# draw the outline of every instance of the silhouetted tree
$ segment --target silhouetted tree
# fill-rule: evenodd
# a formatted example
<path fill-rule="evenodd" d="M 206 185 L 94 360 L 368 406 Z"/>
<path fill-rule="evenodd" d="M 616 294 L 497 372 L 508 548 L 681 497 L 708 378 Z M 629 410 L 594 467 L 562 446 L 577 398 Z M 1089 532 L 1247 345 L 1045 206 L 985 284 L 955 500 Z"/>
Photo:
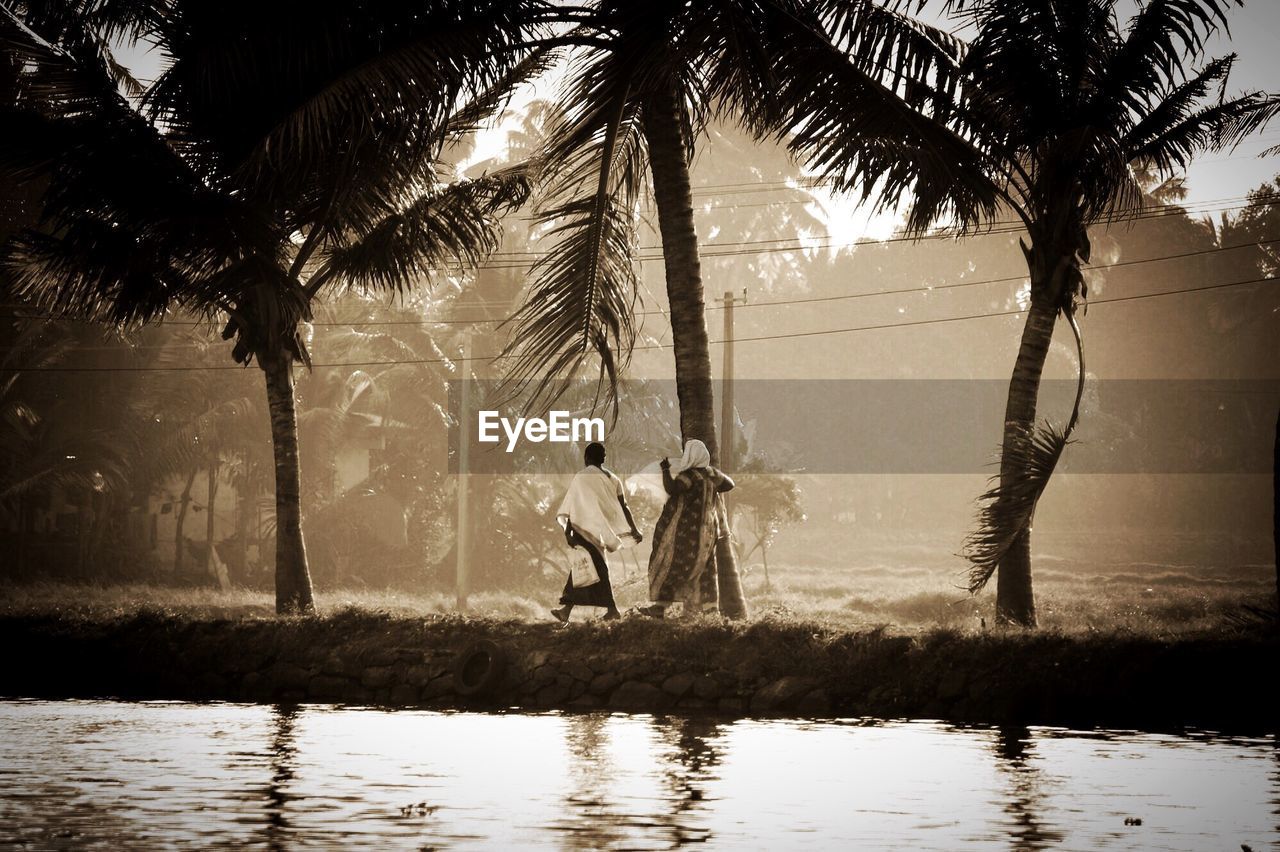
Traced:
<path fill-rule="evenodd" d="M 1075 312 L 1088 294 L 1082 269 L 1090 259 L 1089 227 L 1141 209 L 1143 197 L 1135 168 L 1167 177 L 1184 168 L 1197 153 L 1231 146 L 1276 115 L 1280 98 L 1253 92 L 1229 99 L 1224 94 L 1234 55 L 1196 67 L 1210 35 L 1225 22 L 1230 0 L 1151 0 L 1126 24 L 1120 24 L 1116 0 L 952 0 L 946 4 L 975 35 L 969 45 L 940 35 L 917 45 L 930 55 L 925 75 L 912 68 L 881 69 L 881 81 L 900 94 L 903 123 L 932 122 L 952 131 L 949 146 L 938 154 L 950 161 L 954 179 L 929 182 L 913 171 L 911 161 L 887 167 L 884 198 L 910 200 L 906 227 L 916 233 L 945 220 L 970 225 L 1011 213 L 1029 236 L 1022 244 L 1031 283 L 1030 304 L 1007 399 L 999 481 L 984 497 L 979 529 L 967 540 L 971 590 L 977 592 L 998 572 L 997 614 L 1004 621 L 1033 626 L 1036 620 L 1031 578 L 1030 533 L 1035 507 L 1064 448 L 1079 407 L 1065 429 L 1036 425 L 1040 378 L 1058 315 L 1066 317 L 1080 344 Z M 791 145 L 825 178 L 868 194 L 868 164 L 893 155 L 895 142 L 837 98 L 804 82 L 803 75 L 787 76 L 798 86 L 793 101 L 799 120 Z M 847 35 L 850 61 L 875 69 L 857 48 L 856 11 Z M 991 195 L 1000 200 L 998 208 L 984 203 Z"/>
<path fill-rule="evenodd" d="M 802 103 L 813 106 L 815 97 L 836 98 L 847 111 L 912 142 L 896 148 L 922 172 L 953 167 L 933 153 L 950 135 L 921 121 L 910 127 L 899 120 L 906 114 L 894 94 L 832 44 L 829 32 L 856 22 L 856 50 L 918 68 L 916 41 L 932 37 L 908 19 L 874 6 L 855 19 L 845 13 L 847 3 L 794 0 L 661 0 L 639 4 L 628 0 L 598 0 L 589 5 L 574 34 L 585 47 L 560 103 L 564 118 L 539 158 L 551 174 L 540 220 L 559 241 L 535 266 L 536 281 L 516 320 L 511 377 L 533 386 L 535 397 L 562 391 L 570 377 L 597 357 L 601 377 L 613 387 L 635 341 L 634 225 L 640 194 L 648 185 L 656 205 L 671 322 L 681 437 L 702 439 L 716 463 L 719 457 L 703 285 L 689 169 L 697 140 L 712 117 L 738 121 L 762 136 L 785 132 L 788 101 L 809 86 Z M 722 614 L 737 617 L 746 613 L 732 545 L 723 538 L 717 548 Z M 868 187 L 898 168 L 883 159 L 867 165 Z"/>
<path fill-rule="evenodd" d="M 341 286 L 400 293 L 438 266 L 471 264 L 494 245 L 495 214 L 525 200 L 528 182 L 520 169 L 452 183 L 438 165 L 443 150 L 500 105 L 513 84 L 540 69 L 539 61 L 519 62 L 539 0 L 302 2 L 264 3 L 183 1 L 170 3 L 44 4 L 25 24 L 7 9 L 0 17 L 7 48 L 21 57 L 20 97 L 4 106 L 3 163 L 24 180 L 48 179 L 41 229 L 15 239 L 6 261 L 19 294 L 38 300 L 45 308 L 123 324 L 153 321 L 176 308 L 229 317 L 222 336 L 234 340 L 233 359 L 263 368 L 275 452 L 277 609 L 282 612 L 312 609 L 312 593 L 302 532 L 293 364 L 310 362 L 304 331 L 316 302 Z M 159 78 L 131 97 L 120 94 L 121 71 L 103 47 L 113 36 L 146 43 L 165 60 Z"/>

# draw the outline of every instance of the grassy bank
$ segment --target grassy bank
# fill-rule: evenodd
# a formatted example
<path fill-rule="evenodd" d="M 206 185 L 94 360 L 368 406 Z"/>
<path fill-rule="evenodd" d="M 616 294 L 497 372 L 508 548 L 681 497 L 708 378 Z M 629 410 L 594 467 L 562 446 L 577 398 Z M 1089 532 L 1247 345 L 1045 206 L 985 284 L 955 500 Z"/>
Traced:
<path fill-rule="evenodd" d="M 990 594 L 966 596 L 945 553 L 898 553 L 881 565 L 872 557 L 855 567 L 819 563 L 776 566 L 767 586 L 759 566 L 745 577 L 752 618 L 732 625 L 717 619 L 657 622 L 637 617 L 604 624 L 589 610 L 565 630 L 552 623 L 547 611 L 558 595 L 559 577 L 525 593 L 474 593 L 466 618 L 455 613 L 453 594 L 317 589 L 318 617 L 277 619 L 271 593 L 154 587 L 45 584 L 0 587 L 0 639 L 16 652 L 3 662 L 0 692 L 6 695 L 256 701 L 307 701 L 437 707 L 612 709 L 628 711 L 937 718 L 962 722 L 1165 728 L 1184 726 L 1269 730 L 1276 717 L 1253 687 L 1280 650 L 1274 629 L 1243 617 L 1249 608 L 1275 607 L 1272 566 L 1056 565 L 1050 560 L 1036 573 L 1041 629 L 1029 632 L 992 626 Z M 477 642 L 491 642 L 502 670 L 483 690 L 471 691 L 459 666 Z M 645 602 L 641 566 L 620 560 L 613 573 L 622 608 Z"/>
<path fill-rule="evenodd" d="M 1051 564 L 1037 572 L 1036 583 L 1041 631 L 1074 636 L 1101 634 L 1170 638 L 1232 634 L 1235 619 L 1246 606 L 1274 607 L 1274 569 L 1267 565 L 1218 568 L 1124 565 L 1092 570 L 1054 568 Z M 922 554 L 918 564 L 868 564 L 849 569 L 826 565 L 783 565 L 774 569 L 768 588 L 758 565 L 744 580 L 753 619 L 803 621 L 830 630 L 886 629 L 899 633 L 919 633 L 941 628 L 971 634 L 981 634 L 993 608 L 989 592 L 973 598 L 958 587 L 958 574 L 928 563 L 929 557 Z M 267 592 L 169 588 L 149 585 L 83 585 L 44 583 L 0 587 L 0 616 L 44 616 L 102 619 L 148 612 L 195 618 L 271 617 L 274 612 L 274 596 Z M 317 601 L 322 614 L 351 609 L 400 617 L 446 615 L 456 610 L 453 594 L 318 588 Z M 548 608 L 554 605 L 561 580 L 549 577 L 544 587 L 517 592 L 483 592 L 471 595 L 469 613 L 486 618 L 549 621 Z M 639 564 L 616 566 L 616 595 L 623 609 L 646 602 Z"/>
<path fill-rule="evenodd" d="M 660 622 L 634 617 L 613 623 L 585 622 L 565 629 L 525 619 L 393 614 L 349 607 L 314 618 L 235 617 L 150 610 L 22 614 L 11 611 L 0 619 L 0 639 L 12 652 L 1 665 L 0 692 L 10 698 L 23 696 L 349 703 L 425 707 L 604 709 L 657 712 L 945 719 L 958 722 L 1157 728 L 1194 727 L 1262 732 L 1276 717 L 1252 684 L 1275 660 L 1280 643 L 1270 629 L 1239 624 L 1177 637 L 1121 633 L 1041 631 L 845 629 L 810 620 L 765 615 L 745 624 L 718 621 Z M 462 667 L 479 643 L 488 643 L 500 664 L 491 683 L 478 693 L 463 688 L 477 678 Z"/>

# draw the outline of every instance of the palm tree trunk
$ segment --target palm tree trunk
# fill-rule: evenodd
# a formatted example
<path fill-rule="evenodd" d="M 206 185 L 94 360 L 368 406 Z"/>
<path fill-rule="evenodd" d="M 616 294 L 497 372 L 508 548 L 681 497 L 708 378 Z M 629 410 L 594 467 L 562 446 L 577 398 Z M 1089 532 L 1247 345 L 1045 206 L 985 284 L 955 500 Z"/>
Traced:
<path fill-rule="evenodd" d="M 650 98 L 643 113 L 643 128 L 648 148 L 663 251 L 666 283 L 671 318 L 682 439 L 702 439 L 710 452 L 714 464 L 718 464 L 712 372 L 697 238 L 694 222 L 686 143 L 682 136 L 682 107 L 672 90 Z M 746 617 L 746 606 L 731 539 L 723 535 L 716 544 L 720 613 L 730 618 Z"/>
<path fill-rule="evenodd" d="M 206 531 L 206 548 L 203 559 L 203 569 L 207 575 L 213 576 L 212 568 L 213 564 L 213 547 L 215 532 L 215 521 L 214 508 L 217 492 L 217 461 L 211 463 L 207 470 Z"/>
<path fill-rule="evenodd" d="M 278 613 L 313 612 L 314 603 L 301 522 L 300 494 L 301 490 L 297 424 L 291 354 L 282 350 L 261 361 L 265 377 L 274 455 L 276 506 L 276 607 Z"/>
<path fill-rule="evenodd" d="M 176 576 L 181 573 L 185 558 L 184 526 L 191 500 L 191 493 L 198 469 L 193 467 L 188 477 L 183 491 L 180 498 L 178 511 L 175 521 L 175 539 L 174 572 Z"/>
<path fill-rule="evenodd" d="M 220 560 L 216 551 L 215 507 L 218 490 L 218 477 L 220 466 L 216 452 L 207 472 L 207 490 L 206 549 L 204 557 L 204 571 L 218 586 L 221 591 L 229 591 L 230 587 L 229 578 L 225 566 Z"/>
<path fill-rule="evenodd" d="M 248 541 L 250 521 L 250 512 L 253 502 L 249 496 L 249 483 L 250 479 L 247 472 L 236 481 L 236 508 L 235 535 L 239 577 L 241 582 L 245 582 L 248 576 Z"/>
<path fill-rule="evenodd" d="M 695 228 L 686 148 L 681 132 L 680 108 L 673 93 L 655 97 L 644 110 L 643 127 L 648 147 L 663 250 L 666 285 L 670 310 L 681 433 L 684 440 L 696 438 L 703 441 L 709 449 L 713 462 L 718 464 L 712 373 L 697 237 Z"/>
<path fill-rule="evenodd" d="M 1052 299 L 1033 296 L 1009 388 L 1005 416 L 1000 477 L 1002 487 L 1007 489 L 1016 479 L 1024 474 L 1015 461 L 1018 446 L 1030 440 L 1035 422 L 1039 387 L 1057 316 L 1058 310 Z M 1036 626 L 1036 617 L 1031 568 L 1031 526 L 1029 522 L 1018 534 L 999 565 L 997 575 L 997 620 L 1026 626 Z M 1033 281 L 1033 294 L 1040 290 Z"/>

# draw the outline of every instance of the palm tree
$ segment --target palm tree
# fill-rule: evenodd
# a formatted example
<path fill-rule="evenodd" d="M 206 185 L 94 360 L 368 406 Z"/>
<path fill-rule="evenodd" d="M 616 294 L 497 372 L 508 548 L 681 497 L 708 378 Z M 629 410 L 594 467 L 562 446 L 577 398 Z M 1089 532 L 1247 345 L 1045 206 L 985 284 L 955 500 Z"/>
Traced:
<path fill-rule="evenodd" d="M 386 0 L 346 3 L 214 3 L 179 0 L 171 3 L 66 4 L 69 11 L 48 29 L 57 43 L 5 8 L 0 21 L 28 79 L 15 103 L 5 105 L 4 164 L 27 180 L 44 179 L 43 227 L 14 239 L 6 261 L 18 292 L 57 312 L 86 315 L 118 324 L 145 323 L 178 308 L 228 318 L 222 336 L 234 340 L 233 359 L 263 369 L 275 456 L 277 609 L 282 612 L 312 610 L 312 594 L 302 530 L 293 365 L 310 363 L 304 332 L 315 303 L 340 286 L 399 294 L 441 265 L 472 265 L 495 244 L 495 215 L 525 199 L 528 181 L 520 168 L 453 182 L 438 164 L 443 151 L 503 102 L 512 84 L 541 69 L 542 56 L 519 62 L 540 0 L 402 3 Z M 161 75 L 133 98 L 120 95 L 118 68 L 103 49 L 102 29 L 153 45 L 166 61 Z M 99 24 L 95 15 L 113 8 L 125 10 L 126 23 Z"/>
<path fill-rule="evenodd" d="M 561 100 L 562 119 L 540 157 L 549 183 L 540 205 L 540 221 L 557 243 L 534 267 L 536 281 L 515 319 L 509 375 L 516 386 L 530 385 L 534 399 L 550 400 L 564 391 L 570 378 L 595 361 L 612 394 L 636 338 L 632 318 L 635 303 L 634 236 L 639 197 L 647 183 L 656 206 L 670 312 L 681 437 L 701 439 L 719 461 L 703 283 L 691 193 L 690 166 L 697 138 L 714 118 L 736 119 L 760 136 L 781 132 L 791 93 L 779 68 L 827 74 L 821 92 L 836 90 L 846 107 L 870 112 L 897 106 L 897 98 L 830 42 L 827 26 L 844 21 L 840 2 L 803 0 L 660 0 L 644 3 L 595 0 L 566 42 L 578 37 L 584 48 Z M 919 31 L 907 18 L 882 10 L 868 17 L 878 28 L 862 36 L 861 49 L 883 48 L 897 62 L 913 56 Z M 722 613 L 733 617 L 746 613 L 732 548 L 727 538 L 718 546 Z M 916 146 L 913 163 L 924 150 L 940 164 L 934 152 L 947 147 L 949 134 L 921 121 L 916 127 L 896 127 L 897 108 L 885 121 Z"/>
<path fill-rule="evenodd" d="M 1199 152 L 1232 146 L 1276 115 L 1280 99 L 1259 93 L 1225 96 L 1234 55 L 1199 64 L 1209 35 L 1225 25 L 1231 0 L 1149 0 L 1124 24 L 1113 0 L 952 0 L 945 5 L 977 32 L 969 45 L 940 38 L 932 40 L 931 77 L 907 72 L 883 76 L 900 93 L 911 120 L 933 122 L 952 131 L 958 153 L 953 170 L 969 184 L 921 184 L 904 168 L 887 198 L 913 196 L 907 226 L 917 234 L 939 220 L 971 225 L 990 219 L 994 209 L 967 201 L 981 181 L 1000 202 L 999 213 L 1015 215 L 1028 234 L 1022 244 L 1030 279 L 1030 303 L 1008 394 L 998 483 L 984 496 L 979 529 L 967 540 L 971 591 L 979 591 L 998 570 L 997 613 L 1001 620 L 1031 626 L 1036 621 L 1031 572 L 1030 539 L 1033 513 L 1078 416 L 1079 396 L 1066 429 L 1036 425 L 1040 378 L 1058 315 L 1065 317 L 1075 335 L 1083 381 L 1083 353 L 1076 316 L 1088 293 L 1083 270 L 1090 257 L 1089 227 L 1136 211 L 1142 204 L 1140 175 L 1174 176 Z M 805 118 L 791 144 L 822 176 L 851 187 L 875 175 L 866 165 L 879 149 L 862 147 L 868 136 L 861 115 L 841 120 L 842 104 L 805 98 L 805 79 L 796 76 L 797 114 Z M 852 50 L 850 62 L 865 62 L 864 56 Z"/>
<path fill-rule="evenodd" d="M 194 383 L 182 370 L 193 364 L 216 366 L 215 344 L 192 329 L 186 334 L 169 335 L 149 357 L 151 365 L 164 369 L 138 391 L 131 401 L 139 428 L 135 441 L 142 447 L 132 468 L 137 482 L 156 488 L 175 478 L 185 483 L 176 502 L 173 569 L 176 576 L 182 573 L 187 551 L 184 527 L 190 510 L 203 505 L 206 515 L 204 573 L 225 589 L 229 578 L 216 569 L 214 501 L 218 490 L 219 474 L 230 461 L 251 451 L 264 417 L 257 399 L 247 395 L 251 383 L 237 371 L 215 371 Z M 206 498 L 203 502 L 191 496 L 199 474 L 206 475 Z M 137 350 L 142 353 L 148 344 L 141 344 Z"/>

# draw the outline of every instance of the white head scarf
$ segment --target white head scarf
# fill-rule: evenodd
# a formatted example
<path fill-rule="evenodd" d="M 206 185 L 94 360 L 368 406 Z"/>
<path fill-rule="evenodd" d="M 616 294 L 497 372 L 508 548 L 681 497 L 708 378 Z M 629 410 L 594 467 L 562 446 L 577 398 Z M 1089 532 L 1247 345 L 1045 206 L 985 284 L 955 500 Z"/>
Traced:
<path fill-rule="evenodd" d="M 705 444 L 699 439 L 690 439 L 685 443 L 683 455 L 679 458 L 673 458 L 669 459 L 671 465 L 670 474 L 674 477 L 687 470 L 695 468 L 706 468 L 710 466 L 711 460 L 709 451 Z"/>

